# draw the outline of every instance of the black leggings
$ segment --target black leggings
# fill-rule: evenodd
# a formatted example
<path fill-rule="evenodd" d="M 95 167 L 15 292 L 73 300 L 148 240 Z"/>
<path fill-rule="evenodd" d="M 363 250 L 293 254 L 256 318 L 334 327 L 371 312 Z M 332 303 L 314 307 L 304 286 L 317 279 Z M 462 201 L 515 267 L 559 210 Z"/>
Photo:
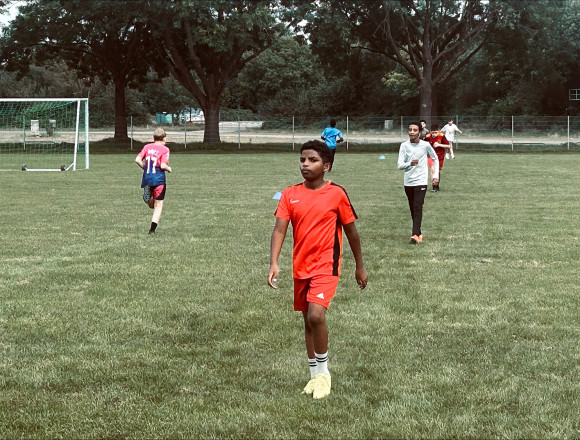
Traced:
<path fill-rule="evenodd" d="M 412 228 L 412 235 L 421 235 L 421 230 L 422 216 L 423 206 L 427 189 L 427 185 L 420 186 L 405 186 L 405 193 L 408 199 L 411 216 L 413 225 Z"/>

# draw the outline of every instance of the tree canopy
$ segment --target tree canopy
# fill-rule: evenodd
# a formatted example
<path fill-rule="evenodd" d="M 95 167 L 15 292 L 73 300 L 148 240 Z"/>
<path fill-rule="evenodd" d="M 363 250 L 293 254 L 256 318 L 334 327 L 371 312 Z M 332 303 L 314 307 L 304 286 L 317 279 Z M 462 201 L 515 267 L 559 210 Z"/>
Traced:
<path fill-rule="evenodd" d="M 0 96 L 91 96 L 92 123 L 105 124 L 114 112 L 116 138 L 127 136 L 127 110 L 145 122 L 154 111 L 179 112 L 183 107 L 198 104 L 206 116 L 204 141 L 219 142 L 219 121 L 222 108 L 242 109 L 264 117 L 301 115 L 312 119 L 340 115 L 435 115 L 439 112 L 478 114 L 578 114 L 580 109 L 567 99 L 568 88 L 580 88 L 580 42 L 576 37 L 580 30 L 580 2 L 573 0 L 316 0 L 133 0 L 129 2 L 64 0 L 29 0 L 21 4 L 18 15 L 0 36 Z M 12 2 L 0 0 L 0 10 Z"/>
<path fill-rule="evenodd" d="M 76 0 L 30 0 L 19 8 L 19 13 L 2 38 L 0 55 L 6 70 L 16 70 L 24 74 L 33 63 L 44 63 L 49 59 L 60 58 L 71 68 L 77 71 L 79 77 L 89 81 L 98 78 L 103 82 L 112 81 L 115 87 L 115 138 L 127 138 L 127 119 L 125 97 L 126 86 L 132 81 L 136 83 L 143 82 L 146 74 L 153 62 L 147 48 L 151 45 L 150 34 L 145 21 L 139 12 L 146 2 L 133 1 L 130 8 L 123 2 L 83 2 Z"/>

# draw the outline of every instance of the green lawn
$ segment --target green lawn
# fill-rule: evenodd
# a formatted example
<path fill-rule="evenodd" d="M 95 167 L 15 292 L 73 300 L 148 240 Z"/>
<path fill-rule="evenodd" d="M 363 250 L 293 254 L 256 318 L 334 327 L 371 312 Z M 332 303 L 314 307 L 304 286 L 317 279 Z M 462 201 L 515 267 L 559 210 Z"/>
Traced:
<path fill-rule="evenodd" d="M 321 402 L 299 394 L 309 377 L 300 315 L 292 311 L 291 236 L 287 239 L 281 257 L 280 290 L 266 287 L 270 235 L 274 224 L 275 192 L 300 181 L 297 153 L 173 155 L 164 212 L 156 236 L 147 236 L 151 212 L 141 200 L 140 172 L 131 155 L 93 155 L 89 171 L 56 173 L 4 172 L 0 232 L 0 438 L 580 438 L 580 364 L 579 213 L 580 154 L 464 154 L 445 164 L 440 193 L 427 194 L 423 220 L 424 244 L 408 245 L 412 225 L 395 154 L 338 154 L 330 179 L 346 188 L 360 218 L 357 222 L 370 283 L 362 294 L 355 284 L 353 259 L 345 240 L 343 275 L 328 316 L 333 393 Z"/>

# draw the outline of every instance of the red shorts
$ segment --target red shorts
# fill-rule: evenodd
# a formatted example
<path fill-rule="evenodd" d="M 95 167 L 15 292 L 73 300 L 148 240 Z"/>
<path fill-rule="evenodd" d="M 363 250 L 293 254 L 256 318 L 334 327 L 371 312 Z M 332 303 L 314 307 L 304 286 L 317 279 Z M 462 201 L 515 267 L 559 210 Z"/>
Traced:
<path fill-rule="evenodd" d="M 165 196 L 166 189 L 166 185 L 162 184 L 164 185 L 159 185 L 150 187 L 151 189 L 151 196 L 156 200 L 164 200 Z"/>
<path fill-rule="evenodd" d="M 330 303 L 336 292 L 339 280 L 339 276 L 325 275 L 318 275 L 308 279 L 300 279 L 294 278 L 294 311 L 307 311 L 309 303 L 319 304 L 328 309 Z"/>

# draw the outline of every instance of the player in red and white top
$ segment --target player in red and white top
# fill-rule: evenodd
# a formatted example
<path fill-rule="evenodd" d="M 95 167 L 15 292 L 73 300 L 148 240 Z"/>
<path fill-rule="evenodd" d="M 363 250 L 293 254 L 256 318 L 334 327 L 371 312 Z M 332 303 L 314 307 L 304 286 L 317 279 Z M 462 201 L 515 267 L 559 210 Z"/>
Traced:
<path fill-rule="evenodd" d="M 342 187 L 324 179 L 325 173 L 329 170 L 332 154 L 326 145 L 319 141 L 309 141 L 301 147 L 300 170 L 304 179 L 303 183 L 286 188 L 283 192 L 275 214 L 276 221 L 271 240 L 270 265 L 267 281 L 270 287 L 277 289 L 277 280 L 279 273 L 278 260 L 289 224 L 292 224 L 294 246 L 293 251 L 294 310 L 302 312 L 305 326 L 305 339 L 311 374 L 311 379 L 303 390 L 304 394 L 312 394 L 315 399 L 327 396 L 331 388 L 331 378 L 328 368 L 328 332 L 325 318 L 327 310 L 337 288 L 341 267 L 342 245 L 342 229 L 345 233 L 356 262 L 355 277 L 361 289 L 366 287 L 368 278 L 363 262 L 359 235 L 354 222 L 357 216 L 346 192 Z"/>
<path fill-rule="evenodd" d="M 143 199 L 153 211 L 152 220 L 149 234 L 154 234 L 156 230 L 162 211 L 166 190 L 166 184 L 165 171 L 171 173 L 171 168 L 168 163 L 169 161 L 170 150 L 166 145 L 166 132 L 161 128 L 157 128 L 153 133 L 154 142 L 146 145 L 142 148 L 140 153 L 136 156 L 135 161 L 143 170 L 141 186 L 144 190 Z"/>
<path fill-rule="evenodd" d="M 439 182 L 435 185 L 432 186 L 432 191 L 435 192 L 441 191 L 440 190 L 439 184 L 441 180 L 441 173 L 445 159 L 450 147 L 449 143 L 445 136 L 443 132 L 439 131 L 437 125 L 431 125 L 431 132 L 425 136 L 425 141 L 429 142 L 434 149 L 437 155 L 439 163 Z M 431 169 L 433 176 L 433 161 L 429 159 L 428 164 Z"/>

